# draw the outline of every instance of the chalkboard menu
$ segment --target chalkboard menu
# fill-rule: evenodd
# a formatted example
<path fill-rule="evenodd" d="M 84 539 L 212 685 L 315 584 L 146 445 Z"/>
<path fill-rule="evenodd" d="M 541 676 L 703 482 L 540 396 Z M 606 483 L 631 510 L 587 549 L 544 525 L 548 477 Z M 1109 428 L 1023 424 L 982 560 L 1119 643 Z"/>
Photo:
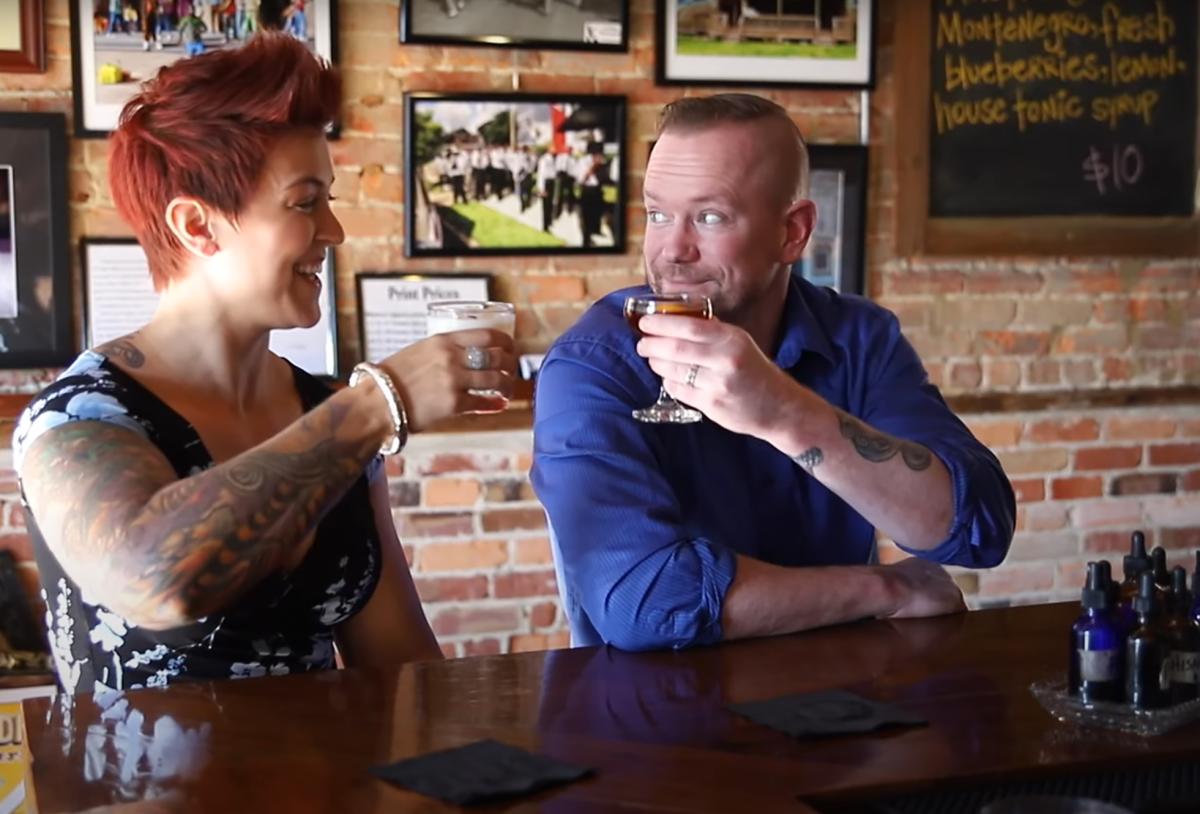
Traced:
<path fill-rule="evenodd" d="M 1189 0 L 932 0 L 930 131 L 930 214 L 937 216 L 1072 215 L 1192 215 L 1195 177 L 1197 98 L 1197 2 Z"/>

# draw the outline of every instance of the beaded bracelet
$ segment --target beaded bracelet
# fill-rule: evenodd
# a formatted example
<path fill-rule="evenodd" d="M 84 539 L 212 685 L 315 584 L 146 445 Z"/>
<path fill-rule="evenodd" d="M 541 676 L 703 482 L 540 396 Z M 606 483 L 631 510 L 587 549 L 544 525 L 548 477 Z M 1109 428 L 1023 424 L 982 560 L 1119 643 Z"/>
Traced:
<path fill-rule="evenodd" d="M 352 388 L 366 376 L 371 378 L 386 401 L 393 426 L 393 436 L 381 445 L 379 455 L 388 456 L 398 453 L 405 446 L 408 436 L 408 421 L 403 402 L 390 375 L 376 365 L 362 361 L 353 368 L 348 383 Z"/>

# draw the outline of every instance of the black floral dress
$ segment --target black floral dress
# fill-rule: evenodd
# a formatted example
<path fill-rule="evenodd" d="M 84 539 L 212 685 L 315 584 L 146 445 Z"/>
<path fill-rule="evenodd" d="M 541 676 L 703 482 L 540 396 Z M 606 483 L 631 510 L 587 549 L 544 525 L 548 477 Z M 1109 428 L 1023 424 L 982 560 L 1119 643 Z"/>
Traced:
<path fill-rule="evenodd" d="M 360 610 L 373 592 L 380 574 L 380 544 L 369 501 L 369 477 L 378 474 L 379 458 L 320 523 L 311 550 L 294 572 L 269 576 L 226 613 L 206 617 L 184 627 L 155 631 L 142 629 L 88 596 L 53 556 L 26 505 L 26 515 L 47 609 L 48 637 L 61 685 L 68 693 L 164 686 L 185 679 L 241 678 L 325 669 L 333 666 L 333 628 Z M 95 420 L 121 425 L 142 434 L 160 449 L 181 479 L 213 465 L 213 460 L 192 426 L 131 376 L 94 351 L 85 351 L 58 379 L 37 396 L 19 419 L 13 442 L 15 466 L 19 480 L 24 452 L 39 435 L 68 421 Z M 320 403 L 332 392 L 312 376 L 293 366 L 295 383 L 306 412 Z"/>

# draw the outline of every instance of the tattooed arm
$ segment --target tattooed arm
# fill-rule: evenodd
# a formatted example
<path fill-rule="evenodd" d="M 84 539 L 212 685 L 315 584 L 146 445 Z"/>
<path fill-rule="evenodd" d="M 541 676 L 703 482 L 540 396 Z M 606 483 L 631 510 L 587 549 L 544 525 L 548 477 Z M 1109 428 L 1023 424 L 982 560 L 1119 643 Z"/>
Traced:
<path fill-rule="evenodd" d="M 137 624 L 154 629 L 176 627 L 228 607 L 265 576 L 301 558 L 317 523 L 360 475 L 391 429 L 380 395 L 367 385 L 340 391 L 273 438 L 224 463 L 181 481 L 157 447 L 130 429 L 96 421 L 77 421 L 51 429 L 35 440 L 25 454 L 20 476 L 26 499 L 51 552 L 89 595 Z"/>

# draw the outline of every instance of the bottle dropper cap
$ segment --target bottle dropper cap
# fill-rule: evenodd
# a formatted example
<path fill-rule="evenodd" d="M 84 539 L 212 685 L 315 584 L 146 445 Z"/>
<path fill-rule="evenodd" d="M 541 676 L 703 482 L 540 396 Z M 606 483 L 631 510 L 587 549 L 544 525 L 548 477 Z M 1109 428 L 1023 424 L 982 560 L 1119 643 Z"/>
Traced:
<path fill-rule="evenodd" d="M 1171 576 L 1167 568 L 1166 559 L 1166 550 L 1160 546 L 1156 546 L 1151 552 L 1152 570 L 1154 577 L 1155 583 L 1165 589 L 1169 588 L 1171 584 Z"/>
<path fill-rule="evenodd" d="M 1151 569 L 1151 561 L 1146 552 L 1144 532 L 1134 531 L 1131 537 L 1131 552 L 1123 558 L 1123 566 L 1126 579 L 1136 579 L 1142 572 Z"/>
<path fill-rule="evenodd" d="M 1110 606 L 1115 606 L 1118 594 L 1118 585 L 1113 581 L 1112 576 L 1111 564 L 1106 560 L 1102 560 L 1097 562 L 1097 566 L 1100 571 L 1100 577 L 1105 587 L 1109 594 L 1110 602 Z"/>
<path fill-rule="evenodd" d="M 1151 614 L 1155 612 L 1156 608 L 1155 596 L 1156 588 L 1152 573 L 1145 571 L 1140 574 L 1138 578 L 1139 591 L 1133 602 L 1133 610 L 1140 615 Z"/>
<path fill-rule="evenodd" d="M 1171 594 L 1173 607 L 1177 609 L 1190 607 L 1190 595 L 1187 586 L 1187 571 L 1181 566 L 1175 566 L 1171 571 Z"/>
<path fill-rule="evenodd" d="M 1087 567 L 1087 578 L 1085 586 L 1082 591 L 1081 604 L 1084 609 L 1105 609 L 1109 607 L 1109 594 L 1108 587 L 1104 580 L 1103 570 L 1098 562 L 1088 562 Z"/>

